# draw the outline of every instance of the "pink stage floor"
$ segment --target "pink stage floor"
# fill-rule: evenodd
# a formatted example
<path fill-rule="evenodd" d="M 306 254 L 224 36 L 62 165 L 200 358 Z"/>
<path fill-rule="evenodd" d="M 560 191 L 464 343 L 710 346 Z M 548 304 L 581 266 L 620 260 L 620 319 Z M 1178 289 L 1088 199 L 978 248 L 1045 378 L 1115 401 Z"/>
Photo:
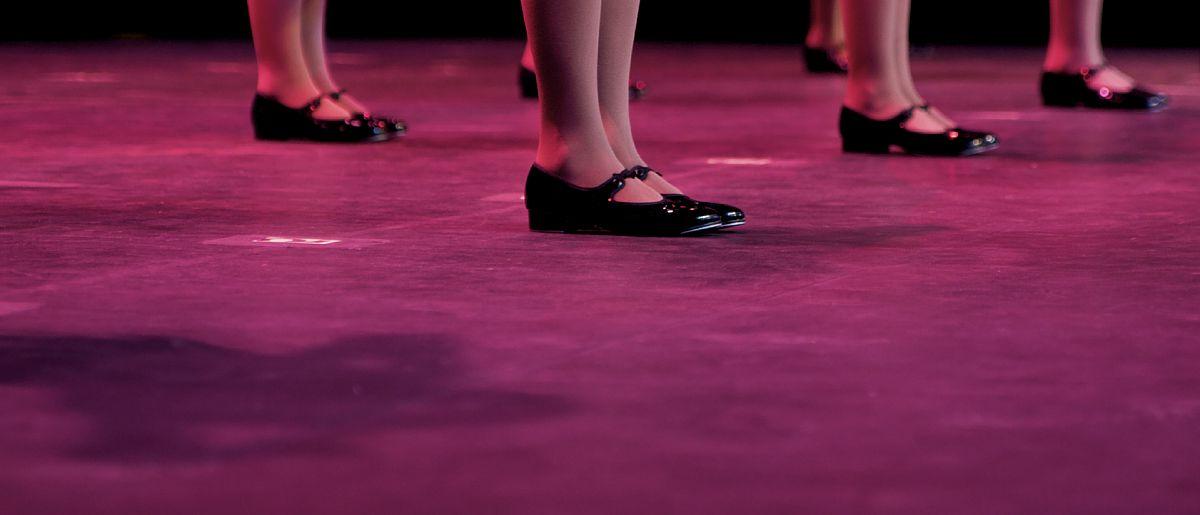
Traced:
<path fill-rule="evenodd" d="M 965 124 L 999 132 L 1002 150 L 974 159 L 843 156 L 834 129 L 842 80 L 804 74 L 795 47 L 644 45 L 634 67 L 651 92 L 633 111 L 644 155 L 690 193 L 743 206 L 751 222 L 740 230 L 701 238 L 659 239 L 531 234 L 519 195 L 533 149 L 537 107 L 515 98 L 516 43 L 340 43 L 335 59 L 342 81 L 379 111 L 406 116 L 414 130 L 407 141 L 365 146 L 257 143 L 251 137 L 247 111 L 254 79 L 249 43 L 0 46 L 0 468 L 0 513 L 225 514 L 1004 513 L 1200 513 L 1200 61 L 1195 52 L 1112 52 L 1116 64 L 1173 95 L 1173 107 L 1159 114 L 1102 113 L 1039 108 L 1037 49 L 944 49 L 920 53 L 915 70 L 928 98 Z"/>

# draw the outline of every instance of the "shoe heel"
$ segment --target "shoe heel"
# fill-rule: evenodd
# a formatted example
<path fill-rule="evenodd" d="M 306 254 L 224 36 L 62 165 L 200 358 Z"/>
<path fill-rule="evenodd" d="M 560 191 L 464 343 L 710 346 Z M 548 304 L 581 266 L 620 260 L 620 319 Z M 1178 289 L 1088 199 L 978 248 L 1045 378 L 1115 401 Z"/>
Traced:
<path fill-rule="evenodd" d="M 256 95 L 251 107 L 250 120 L 257 140 L 274 141 L 282 141 L 292 139 L 300 136 L 295 128 L 297 113 L 273 99 L 266 98 L 260 95 Z"/>
<path fill-rule="evenodd" d="M 561 213 L 554 211 L 538 209 L 529 209 L 529 226 L 531 231 L 542 232 L 555 232 L 566 233 L 573 232 L 577 229 L 576 225 L 570 218 Z"/>
<path fill-rule="evenodd" d="M 844 152 L 851 153 L 884 154 L 889 153 L 889 145 L 887 142 L 871 141 L 858 141 L 847 139 L 843 139 L 842 146 Z"/>
<path fill-rule="evenodd" d="M 1067 76 L 1060 74 L 1043 73 L 1039 86 L 1039 90 L 1043 105 L 1049 107 L 1076 107 L 1082 103 L 1082 99 L 1079 93 L 1081 89 L 1086 90 L 1086 83 L 1083 78 L 1075 75 Z"/>

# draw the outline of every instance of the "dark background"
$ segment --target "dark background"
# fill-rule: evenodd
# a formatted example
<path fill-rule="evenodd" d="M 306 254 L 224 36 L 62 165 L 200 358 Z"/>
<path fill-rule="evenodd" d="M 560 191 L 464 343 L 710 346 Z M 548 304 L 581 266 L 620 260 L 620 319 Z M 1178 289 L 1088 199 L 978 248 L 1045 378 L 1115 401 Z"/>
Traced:
<path fill-rule="evenodd" d="M 0 40 L 86 40 L 120 38 L 183 39 L 223 39 L 248 38 L 249 30 L 244 1 L 232 0 L 139 0 L 42 2 L 19 0 L 6 5 L 0 17 Z M 411 0 L 330 0 L 328 31 L 333 38 L 522 38 L 519 0 L 415 1 Z M 807 21 L 807 2 L 802 0 L 643 0 L 639 37 L 643 40 L 793 43 L 801 41 Z M 1043 45 L 1046 39 L 1048 14 L 1047 0 L 1018 0 L 979 2 L 967 0 L 914 0 L 911 35 L 914 44 Z M 1159 1 L 1109 0 L 1105 7 L 1103 38 L 1107 46 L 1200 47 L 1196 2 L 1192 0 Z"/>

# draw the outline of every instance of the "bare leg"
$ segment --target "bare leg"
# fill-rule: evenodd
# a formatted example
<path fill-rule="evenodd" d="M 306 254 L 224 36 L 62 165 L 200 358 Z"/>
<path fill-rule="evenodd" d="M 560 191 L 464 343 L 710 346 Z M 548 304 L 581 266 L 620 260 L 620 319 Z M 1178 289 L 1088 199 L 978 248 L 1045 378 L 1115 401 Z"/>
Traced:
<path fill-rule="evenodd" d="M 598 60 L 599 68 L 599 99 L 602 118 L 609 143 L 615 154 L 626 168 L 647 165 L 638 152 L 633 138 L 629 112 L 629 78 L 638 10 L 640 0 L 603 0 Z M 660 193 L 681 193 L 658 175 L 652 173 L 645 182 Z"/>
<path fill-rule="evenodd" d="M 897 29 L 894 34 L 893 49 L 893 61 L 897 67 L 896 74 L 900 81 L 900 85 L 905 95 L 913 105 L 925 105 L 926 101 L 918 91 L 911 72 L 910 59 L 911 54 L 909 40 L 909 32 L 911 8 L 911 0 L 896 0 L 892 7 L 895 11 Z M 927 111 L 944 129 L 954 128 L 955 123 L 934 106 L 930 106 Z"/>
<path fill-rule="evenodd" d="M 340 88 L 333 78 L 327 63 L 327 55 L 325 45 L 325 25 L 327 0 L 302 0 L 301 21 L 301 40 L 302 50 L 309 74 L 318 90 L 325 94 L 338 91 Z M 359 113 L 366 112 L 366 108 L 349 95 L 342 95 L 336 103 L 350 113 Z"/>
<path fill-rule="evenodd" d="M 909 69 L 906 32 L 900 24 L 908 19 L 906 13 L 902 19 L 897 3 L 907 12 L 907 1 L 887 0 L 843 0 L 847 46 L 850 65 L 844 102 L 847 107 L 875 119 L 881 120 L 893 117 L 915 105 L 909 90 L 915 93 L 915 87 L 905 86 L 911 83 L 911 76 L 905 72 Z M 918 109 L 906 125 L 910 130 L 929 133 L 943 132 L 946 128 L 928 112 Z M 903 53 L 897 50 L 896 45 L 899 37 L 904 37 Z"/>
<path fill-rule="evenodd" d="M 806 46 L 813 48 L 837 49 L 843 47 L 845 43 L 845 37 L 843 29 L 839 4 L 839 0 L 810 0 L 810 22 L 805 41 Z"/>
<path fill-rule="evenodd" d="M 1100 39 L 1100 28 L 1103 0 L 1050 0 L 1051 18 L 1050 38 L 1043 67 L 1045 71 L 1064 72 L 1076 72 L 1084 68 L 1093 68 L 1106 62 Z M 1136 81 L 1113 67 L 1107 67 L 1094 76 L 1089 82 L 1095 87 L 1104 86 L 1119 92 L 1124 92 L 1133 88 Z"/>
<path fill-rule="evenodd" d="M 579 187 L 598 185 L 626 167 L 610 147 L 600 106 L 599 81 L 599 53 L 602 11 L 609 0 L 522 0 L 526 25 L 537 71 L 541 120 L 536 165 Z M 662 198 L 653 190 L 635 179 L 627 181 L 627 186 L 618 193 L 617 200 L 632 202 L 653 202 Z M 624 7 L 636 9 L 637 4 L 625 0 Z M 623 6 L 618 1 L 613 7 L 619 9 Z M 636 11 L 631 15 L 636 21 Z"/>
<path fill-rule="evenodd" d="M 911 74 L 910 59 L 909 31 L 911 4 L 911 0 L 896 0 L 891 3 L 896 27 L 892 34 L 892 40 L 891 44 L 892 58 L 895 68 L 894 74 L 898 79 L 900 88 L 907 99 L 914 105 L 922 105 L 926 103 L 917 90 Z"/>
<path fill-rule="evenodd" d="M 257 93 L 274 97 L 286 105 L 299 108 L 322 94 L 310 77 L 301 46 L 301 0 L 248 0 L 248 4 L 258 65 Z M 313 116 L 324 119 L 343 119 L 349 115 L 344 110 L 330 102 L 323 102 Z"/>
<path fill-rule="evenodd" d="M 1073 71 L 1085 67 L 1092 67 L 1103 63 L 1105 59 L 1100 43 L 1099 25 L 1101 20 L 1102 0 L 1050 0 L 1051 17 L 1050 38 L 1044 63 L 1045 69 L 1055 71 Z"/>
<path fill-rule="evenodd" d="M 602 0 L 601 27 L 598 50 L 598 95 L 602 118 L 609 143 L 615 154 L 626 168 L 645 165 L 636 148 L 633 138 L 629 115 L 628 79 L 630 71 L 637 16 L 640 0 Z"/>
<path fill-rule="evenodd" d="M 875 113 L 879 118 L 897 114 L 912 104 L 897 86 L 898 81 L 894 77 L 896 71 L 891 62 L 893 52 L 891 46 L 895 39 L 892 33 L 894 29 L 894 13 L 888 4 L 894 0 L 845 0 L 843 8 L 850 65 L 845 100 L 845 105 L 862 113 Z"/>

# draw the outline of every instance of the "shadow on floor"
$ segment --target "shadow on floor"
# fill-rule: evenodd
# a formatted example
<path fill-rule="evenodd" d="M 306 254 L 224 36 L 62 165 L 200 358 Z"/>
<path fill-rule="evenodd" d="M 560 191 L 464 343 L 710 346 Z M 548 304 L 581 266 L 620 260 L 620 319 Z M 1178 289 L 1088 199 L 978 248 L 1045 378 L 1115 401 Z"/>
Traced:
<path fill-rule="evenodd" d="M 894 224 L 890 225 L 867 226 L 823 230 L 819 229 L 810 229 L 792 232 L 793 237 L 807 243 L 834 248 L 861 248 L 878 246 L 888 244 L 897 239 L 924 236 L 956 229 L 950 226 L 923 224 Z"/>
<path fill-rule="evenodd" d="M 0 336 L 0 384 L 50 389 L 73 414 L 84 416 L 87 435 L 71 453 L 84 459 L 159 462 L 191 462 L 297 450 L 316 452 L 335 450 L 339 439 L 364 432 L 408 428 L 497 424 L 562 415 L 571 409 L 563 398 L 493 389 L 470 383 L 452 344 L 434 335 L 374 335 L 339 340 L 319 348 L 281 356 L 269 356 L 228 349 L 194 341 L 155 336 L 104 339 L 81 336 Z"/>

